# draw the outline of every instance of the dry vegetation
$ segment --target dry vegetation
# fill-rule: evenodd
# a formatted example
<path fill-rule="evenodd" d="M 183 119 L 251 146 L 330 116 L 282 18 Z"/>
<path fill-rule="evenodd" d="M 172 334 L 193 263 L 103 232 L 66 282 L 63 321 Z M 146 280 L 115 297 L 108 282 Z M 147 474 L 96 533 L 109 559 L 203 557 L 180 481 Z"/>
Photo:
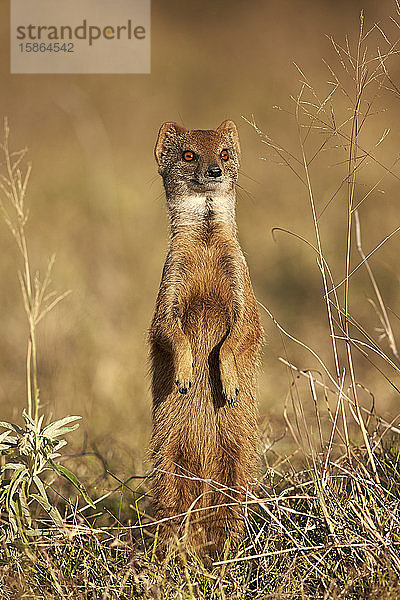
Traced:
<path fill-rule="evenodd" d="M 49 291 L 52 262 L 41 279 L 32 269 L 55 239 L 48 226 L 58 218 L 51 211 L 42 224 L 35 215 L 39 184 L 33 180 L 29 220 L 25 200 L 30 171 L 24 162 L 26 153 L 9 151 L 7 127 L 2 140 L 2 205 L 21 260 L 20 282 L 28 323 L 27 354 L 22 353 L 21 305 L 3 302 L 5 355 L 16 356 L 26 368 L 16 367 L 15 379 L 4 377 L 1 390 L 5 414 L 0 442 L 3 458 L 0 587 L 5 598 L 289 598 L 395 598 L 399 596 L 400 554 L 400 423 L 395 411 L 399 393 L 398 222 L 398 147 L 400 16 L 397 6 L 391 17 L 374 24 L 361 15 L 359 31 L 347 37 L 342 34 L 332 39 L 321 86 L 296 65 L 299 88 L 285 107 L 277 109 L 272 135 L 255 116 L 247 118 L 247 129 L 260 144 L 256 152 L 268 161 L 260 166 L 272 178 L 261 193 L 272 197 L 266 207 L 251 206 L 244 190 L 239 213 L 239 228 L 244 239 L 267 330 L 268 341 L 260 392 L 264 425 L 259 485 L 247 493 L 248 535 L 238 550 L 229 549 L 213 564 L 204 565 L 179 542 L 162 561 L 157 555 L 157 526 L 149 514 L 148 486 L 142 462 L 148 429 L 149 406 L 144 402 L 144 331 L 159 275 L 159 241 L 152 252 L 146 239 L 148 223 L 161 227 L 147 198 L 143 211 L 151 214 L 142 233 L 136 229 L 134 242 L 126 235 L 124 203 L 119 204 L 121 246 L 110 236 L 109 207 L 85 204 L 77 219 L 103 238 L 104 247 L 94 236 L 87 243 L 81 230 L 70 264 L 63 255 L 60 262 L 68 284 L 79 254 L 88 272 L 75 270 L 74 286 L 82 294 L 70 310 L 66 299 Z M 16 287 L 14 247 L 1 239 L 5 252 L 5 289 Z M 289 196 L 284 213 L 276 207 L 273 221 L 276 246 L 263 251 L 274 202 Z M 83 441 L 72 434 L 75 412 L 83 417 Z M 126 331 L 130 310 L 144 327 Z M 78 101 L 70 111 L 81 112 L 77 122 L 84 130 L 85 112 Z M 123 274 L 130 266 L 137 289 L 128 286 Z M 129 370 L 132 385 L 123 371 L 130 351 L 133 357 Z M 59 434 L 72 441 L 73 452 L 58 442 Z M 136 249 L 134 264 L 121 259 Z M 26 402 L 20 400 L 25 385 L 28 391 Z M 16 366 L 16 359 L 8 357 L 9 368 Z M 146 280 L 146 269 L 158 272 Z M 116 300 L 115 293 L 123 295 L 126 303 Z M 46 243 L 36 241 L 40 231 Z M 247 189 L 245 172 L 240 183 Z M 56 261 L 57 282 L 62 280 Z M 112 324 L 103 322 L 106 312 Z"/>

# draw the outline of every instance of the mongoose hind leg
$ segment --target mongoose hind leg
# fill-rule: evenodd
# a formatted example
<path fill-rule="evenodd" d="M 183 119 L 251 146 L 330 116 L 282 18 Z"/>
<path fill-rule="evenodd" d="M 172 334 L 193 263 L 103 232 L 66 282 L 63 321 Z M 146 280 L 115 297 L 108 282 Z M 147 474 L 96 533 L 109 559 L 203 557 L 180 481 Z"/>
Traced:
<path fill-rule="evenodd" d="M 196 499 L 201 496 L 200 482 L 188 476 L 187 469 L 179 466 L 176 462 L 164 457 L 157 461 L 152 485 L 153 491 L 153 508 L 156 521 L 160 521 L 160 539 L 164 545 L 169 542 L 173 542 L 174 538 L 184 538 L 187 531 L 197 530 L 201 525 L 201 520 L 195 511 L 188 514 L 188 509 L 192 506 L 196 509 Z"/>

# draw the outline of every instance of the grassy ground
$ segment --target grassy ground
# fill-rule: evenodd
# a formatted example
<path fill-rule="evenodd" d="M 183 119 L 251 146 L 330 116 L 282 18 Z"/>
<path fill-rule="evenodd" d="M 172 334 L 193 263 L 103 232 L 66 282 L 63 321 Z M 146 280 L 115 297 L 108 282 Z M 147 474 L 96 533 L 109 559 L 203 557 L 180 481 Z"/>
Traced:
<path fill-rule="evenodd" d="M 244 136 L 252 135 L 261 164 L 256 176 L 265 177 L 253 197 L 269 198 L 251 204 L 246 183 L 254 175 L 242 172 L 238 219 L 267 332 L 267 342 L 260 382 L 261 415 L 260 470 L 258 481 L 249 489 L 246 502 L 247 534 L 240 549 L 229 548 L 212 563 L 204 564 L 178 540 L 167 556 L 159 558 L 157 524 L 151 518 L 151 479 L 143 460 L 148 439 L 150 410 L 145 391 L 144 337 L 161 268 L 162 249 L 159 240 L 161 206 L 148 204 L 150 185 L 138 188 L 145 201 L 134 196 L 132 209 L 126 179 L 118 182 L 109 150 L 101 144 L 107 112 L 100 97 L 98 114 L 82 96 L 82 88 L 74 88 L 63 105 L 75 124 L 81 147 L 96 165 L 94 184 L 82 184 L 83 175 L 74 159 L 76 138 L 56 143 L 62 159 L 43 151 L 31 177 L 25 152 L 15 152 L 14 131 L 3 130 L 1 169 L 2 203 L 5 220 L 0 239 L 4 256 L 1 335 L 4 342 L 0 392 L 3 418 L 0 441 L 2 455 L 1 506 L 0 589 L 4 598 L 371 598 L 399 598 L 400 552 L 399 519 L 400 485 L 400 429 L 396 409 L 399 391 L 398 224 L 398 57 L 400 17 L 395 5 L 379 25 L 366 18 L 348 39 L 342 33 L 330 42 L 324 78 L 315 80 L 298 66 L 290 100 L 276 112 L 274 132 L 249 115 Z M 51 278 L 76 290 L 78 296 L 54 293 Z M 61 249 L 61 259 L 47 268 L 43 258 L 54 246 Z M 265 230 L 273 224 L 277 250 L 266 242 Z M 241 21 L 241 8 L 233 2 L 231 27 Z M 80 438 L 74 431 L 79 420 L 68 415 L 83 415 Z M 303 9 L 318 22 L 315 5 Z M 84 93 L 96 95 L 97 78 Z M 98 205 L 78 199 L 78 192 L 85 198 L 98 198 Z M 137 229 L 125 229 L 128 216 Z M 143 158 L 136 146 L 138 169 Z M 18 292 L 15 264 L 20 270 Z"/>
<path fill-rule="evenodd" d="M 262 485 L 248 497 L 248 537 L 237 551 L 228 550 L 213 564 L 204 565 L 195 556 L 188 554 L 179 542 L 163 560 L 157 554 L 156 527 L 138 507 L 138 491 L 132 493 L 129 483 L 117 491 L 115 501 L 107 507 L 100 501 L 95 516 L 85 518 L 86 511 L 79 512 L 71 504 L 63 527 L 55 530 L 42 517 L 36 523 L 40 531 L 37 541 L 13 540 L 3 544 L 1 552 L 3 597 L 8 598 L 227 598 L 399 598 L 398 576 L 400 571 L 399 509 L 400 503 L 399 448 L 395 444 L 380 447 L 375 454 L 378 481 L 371 475 L 366 449 L 351 447 L 351 461 L 346 457 L 328 457 L 327 449 L 314 457 L 314 464 L 300 471 L 291 467 L 288 458 L 284 472 L 278 461 L 268 467 Z M 133 527 L 124 522 L 123 500 L 134 505 Z"/>

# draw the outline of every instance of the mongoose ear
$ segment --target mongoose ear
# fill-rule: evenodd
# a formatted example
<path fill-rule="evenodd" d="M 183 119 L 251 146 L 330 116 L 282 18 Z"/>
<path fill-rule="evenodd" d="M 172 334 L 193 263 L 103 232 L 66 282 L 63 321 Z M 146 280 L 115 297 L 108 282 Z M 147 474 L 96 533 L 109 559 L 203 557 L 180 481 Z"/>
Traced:
<path fill-rule="evenodd" d="M 240 157 L 240 149 L 239 136 L 237 128 L 235 124 L 232 120 L 226 120 L 221 123 L 217 129 L 217 131 L 228 132 L 231 136 L 235 147 L 236 152 Z"/>
<path fill-rule="evenodd" d="M 155 147 L 155 157 L 159 166 L 161 162 L 161 157 L 163 148 L 167 137 L 173 137 L 179 133 L 187 132 L 185 128 L 173 122 L 165 122 L 160 128 L 158 135 L 157 140 Z"/>

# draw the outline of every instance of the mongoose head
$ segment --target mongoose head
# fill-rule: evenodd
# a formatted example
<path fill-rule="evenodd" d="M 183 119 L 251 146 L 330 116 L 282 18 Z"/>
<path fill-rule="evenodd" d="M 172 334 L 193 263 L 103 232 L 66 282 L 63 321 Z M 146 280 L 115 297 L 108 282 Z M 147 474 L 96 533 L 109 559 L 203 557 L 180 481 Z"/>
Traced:
<path fill-rule="evenodd" d="M 164 182 L 167 198 L 175 197 L 222 196 L 234 192 L 234 186 L 238 176 L 240 152 L 238 132 L 235 123 L 230 120 L 226 120 L 215 130 L 188 130 L 174 122 L 166 122 L 161 126 L 155 148 L 155 157 Z"/>

